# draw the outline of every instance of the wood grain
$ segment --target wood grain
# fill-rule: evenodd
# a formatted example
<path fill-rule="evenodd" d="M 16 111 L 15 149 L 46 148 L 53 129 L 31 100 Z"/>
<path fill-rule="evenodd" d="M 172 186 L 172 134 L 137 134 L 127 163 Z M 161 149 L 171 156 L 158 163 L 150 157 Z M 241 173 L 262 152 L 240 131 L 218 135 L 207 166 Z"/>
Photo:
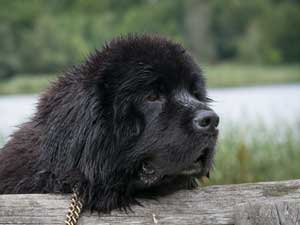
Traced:
<path fill-rule="evenodd" d="M 245 225 L 256 224 L 288 224 L 299 225 L 300 197 L 300 180 L 293 180 L 289 181 L 271 182 L 248 184 L 209 186 L 190 191 L 181 191 L 166 197 L 159 198 L 158 201 L 152 200 L 141 200 L 144 207 L 136 206 L 132 207 L 134 212 L 126 214 L 125 212 L 115 211 L 109 214 L 98 215 L 97 213 L 84 212 L 79 220 L 79 224 L 92 225 L 125 224 L 129 225 L 138 224 L 174 224 L 172 225 L 212 224 L 216 225 L 223 224 L 241 224 Z M 0 224 L 43 224 L 47 225 L 64 224 L 65 216 L 69 205 L 70 195 L 40 194 L 30 194 L 26 195 L 0 195 Z"/>

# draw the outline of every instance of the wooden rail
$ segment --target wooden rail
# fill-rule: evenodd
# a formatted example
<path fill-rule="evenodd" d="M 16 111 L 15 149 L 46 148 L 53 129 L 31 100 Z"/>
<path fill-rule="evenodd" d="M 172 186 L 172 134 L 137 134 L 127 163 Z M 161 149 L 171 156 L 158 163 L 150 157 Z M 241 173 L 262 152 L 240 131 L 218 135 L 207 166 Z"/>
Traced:
<path fill-rule="evenodd" d="M 218 224 L 255 225 L 263 224 L 268 225 L 300 225 L 300 180 L 289 180 L 291 181 L 270 182 L 249 184 L 231 185 L 225 185 L 204 187 L 193 191 L 181 191 L 166 197 L 159 198 L 158 201 L 150 200 L 142 201 L 145 207 L 135 206 L 133 208 L 134 212 L 127 214 L 124 212 L 114 211 L 110 214 L 99 215 L 95 213 L 84 212 L 80 219 L 79 224 L 92 225 L 125 224 L 129 225 L 136 224 L 150 225 L 151 224 L 169 224 L 176 225 L 209 224 L 220 225 Z M 70 195 L 40 194 L 29 194 L 27 195 L 0 195 L 0 224 L 43 224 L 48 225 L 63 224 L 69 204 Z"/>

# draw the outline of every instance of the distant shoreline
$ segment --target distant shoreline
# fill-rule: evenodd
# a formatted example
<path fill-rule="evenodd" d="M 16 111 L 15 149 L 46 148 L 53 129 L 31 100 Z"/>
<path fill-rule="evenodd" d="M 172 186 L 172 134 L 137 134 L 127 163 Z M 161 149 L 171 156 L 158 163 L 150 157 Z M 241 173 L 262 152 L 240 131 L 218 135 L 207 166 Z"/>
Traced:
<path fill-rule="evenodd" d="M 208 88 L 228 88 L 243 86 L 257 86 L 264 85 L 285 84 L 300 83 L 300 64 L 271 66 L 269 65 L 245 65 L 234 63 L 222 63 L 224 64 L 208 65 L 203 65 L 202 67 L 204 76 L 206 77 Z M 20 74 L 10 79 L 4 80 L 0 80 L 0 95 L 30 94 L 39 93 L 48 87 L 50 82 L 55 80 L 57 76 L 50 74 Z"/>

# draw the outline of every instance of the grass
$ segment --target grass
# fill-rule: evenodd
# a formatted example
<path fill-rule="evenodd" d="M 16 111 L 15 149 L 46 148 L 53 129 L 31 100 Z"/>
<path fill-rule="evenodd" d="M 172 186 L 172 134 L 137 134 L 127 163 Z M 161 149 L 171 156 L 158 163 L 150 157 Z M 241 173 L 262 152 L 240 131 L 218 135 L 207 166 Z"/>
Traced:
<path fill-rule="evenodd" d="M 261 130 L 260 127 L 248 129 L 247 138 L 239 128 L 231 128 L 224 133 L 220 138 L 217 150 L 215 167 L 211 174 L 209 184 L 225 184 L 240 183 L 294 179 L 299 179 L 300 171 L 299 161 L 300 159 L 300 126 L 294 131 L 287 129 L 283 134 L 279 135 L 273 130 Z"/>
<path fill-rule="evenodd" d="M 49 82 L 55 80 L 56 77 L 54 75 L 46 74 L 30 75 L 22 74 L 22 75 L 14 77 L 14 78 L 7 80 L 0 80 L 0 95 L 24 94 L 38 93 L 45 89 L 49 84 Z"/>
<path fill-rule="evenodd" d="M 209 65 L 203 66 L 204 73 L 207 79 L 208 87 L 229 87 L 251 85 L 260 85 L 282 83 L 287 83 L 300 82 L 300 65 L 284 65 L 278 66 L 256 65 L 246 65 L 225 63 L 227 64 Z M 48 85 L 50 81 L 55 79 L 55 75 L 47 74 L 29 75 L 21 74 L 9 80 L 0 80 L 0 95 L 38 93 L 45 89 Z"/>
<path fill-rule="evenodd" d="M 226 63 L 228 64 L 211 65 L 207 66 L 203 66 L 204 73 L 207 79 L 208 87 L 228 87 L 239 86 L 260 85 L 286 83 L 300 82 L 300 65 L 282 65 L 278 66 L 258 65 L 250 65 L 232 64 Z"/>

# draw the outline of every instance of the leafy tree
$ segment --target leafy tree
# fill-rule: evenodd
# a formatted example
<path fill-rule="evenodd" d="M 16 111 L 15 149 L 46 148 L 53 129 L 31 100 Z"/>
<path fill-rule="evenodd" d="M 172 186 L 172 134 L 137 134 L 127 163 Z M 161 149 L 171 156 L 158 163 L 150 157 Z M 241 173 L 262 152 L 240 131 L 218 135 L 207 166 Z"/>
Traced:
<path fill-rule="evenodd" d="M 91 51 L 100 47 L 106 41 L 115 36 L 131 32 L 142 33 L 146 32 L 164 34 L 182 43 L 192 51 L 202 61 L 245 60 L 249 62 L 288 63 L 299 62 L 300 56 L 300 28 L 300 0 L 251 0 L 210 0 L 191 0 L 187 1 L 179 0 L 97 0 L 32 0 L 28 1 L 16 0 L 1 0 L 0 15 L 0 79 L 9 77 L 19 73 L 29 73 L 33 74 L 58 72 L 75 63 L 79 62 Z"/>

